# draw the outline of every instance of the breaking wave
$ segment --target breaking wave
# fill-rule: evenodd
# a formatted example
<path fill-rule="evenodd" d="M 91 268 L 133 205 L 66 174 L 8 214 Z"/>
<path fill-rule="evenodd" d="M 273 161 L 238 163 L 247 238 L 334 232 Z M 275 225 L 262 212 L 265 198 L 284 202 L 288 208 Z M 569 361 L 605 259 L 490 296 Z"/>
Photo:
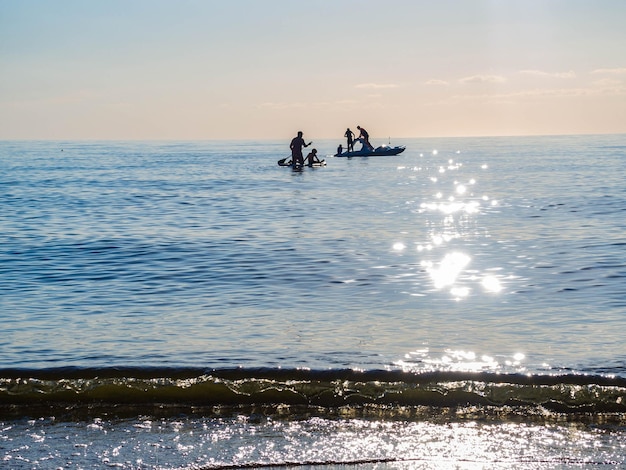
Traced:
<path fill-rule="evenodd" d="M 44 411 L 51 415 L 72 415 L 77 419 L 105 411 L 125 415 L 187 413 L 231 413 L 235 410 L 297 416 L 304 412 L 326 415 L 341 414 L 372 414 L 389 419 L 445 414 L 444 410 L 458 416 L 468 413 L 496 417 L 512 415 L 541 420 L 556 414 L 573 419 L 604 419 L 609 415 L 621 422 L 626 421 L 626 378 L 592 375 L 533 375 L 457 372 L 415 373 L 391 370 L 360 371 L 339 369 L 323 370 L 264 368 L 199 369 L 195 368 L 176 369 L 114 368 L 88 369 L 63 368 L 42 370 L 8 369 L 0 371 L 0 413 L 8 417 L 26 416 Z"/>

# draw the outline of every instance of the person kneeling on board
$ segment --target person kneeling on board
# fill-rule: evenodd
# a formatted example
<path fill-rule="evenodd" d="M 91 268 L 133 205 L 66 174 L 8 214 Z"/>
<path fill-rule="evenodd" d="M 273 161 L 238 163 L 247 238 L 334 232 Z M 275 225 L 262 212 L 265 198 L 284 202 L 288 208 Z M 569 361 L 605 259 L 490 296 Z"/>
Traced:
<path fill-rule="evenodd" d="M 304 159 L 304 164 L 307 165 L 311 166 L 315 163 L 321 163 L 321 162 L 317 156 L 317 151 L 314 147 L 311 151 L 307 156 L 305 160 Z"/>

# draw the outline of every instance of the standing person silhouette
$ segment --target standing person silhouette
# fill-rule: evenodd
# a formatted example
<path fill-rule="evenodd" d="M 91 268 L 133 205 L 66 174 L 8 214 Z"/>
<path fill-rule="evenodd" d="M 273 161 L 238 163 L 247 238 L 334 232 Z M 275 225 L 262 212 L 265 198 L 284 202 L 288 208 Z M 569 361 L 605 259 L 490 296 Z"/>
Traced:
<path fill-rule="evenodd" d="M 312 144 L 312 141 L 306 144 L 303 138 L 303 132 L 298 130 L 297 136 L 293 138 L 290 144 L 290 148 L 292 152 L 292 166 L 302 166 L 304 163 L 304 158 L 302 152 L 302 148 L 308 146 Z"/>
<path fill-rule="evenodd" d="M 349 129 L 351 128 L 347 128 L 347 132 L 343 135 L 347 138 L 347 151 L 354 151 L 354 145 L 353 141 L 355 134 Z"/>
<path fill-rule="evenodd" d="M 366 145 L 371 151 L 373 148 L 369 141 L 369 133 L 363 128 L 359 126 L 356 127 L 360 130 L 359 138 L 362 138 Z"/>

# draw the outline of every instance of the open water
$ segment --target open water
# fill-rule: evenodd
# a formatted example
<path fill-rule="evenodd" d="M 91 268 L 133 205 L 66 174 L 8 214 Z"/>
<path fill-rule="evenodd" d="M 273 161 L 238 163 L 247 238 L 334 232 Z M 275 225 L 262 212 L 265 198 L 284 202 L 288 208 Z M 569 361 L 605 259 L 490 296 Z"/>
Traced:
<path fill-rule="evenodd" d="M 289 153 L 285 142 L 0 142 L 0 466 L 13 469 L 100 468 L 142 469 L 303 467 L 308 468 L 618 468 L 626 465 L 626 135 L 493 138 L 404 139 L 391 143 L 408 147 L 398 157 L 330 158 L 340 141 L 314 141 L 327 166 L 296 171 L 275 164 Z"/>

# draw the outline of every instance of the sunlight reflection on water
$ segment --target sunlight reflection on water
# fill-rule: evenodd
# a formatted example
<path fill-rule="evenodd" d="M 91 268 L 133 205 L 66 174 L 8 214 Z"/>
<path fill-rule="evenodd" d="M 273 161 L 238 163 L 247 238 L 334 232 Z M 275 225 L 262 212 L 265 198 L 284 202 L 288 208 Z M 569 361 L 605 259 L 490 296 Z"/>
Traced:
<path fill-rule="evenodd" d="M 415 206 L 412 211 L 417 225 L 426 227 L 426 232 L 422 231 L 412 240 L 395 241 L 391 247 L 394 252 L 408 256 L 415 254 L 417 261 L 414 265 L 417 271 L 411 296 L 435 299 L 437 290 L 447 295 L 454 302 L 469 308 L 483 297 L 492 299 L 505 294 L 505 281 L 513 278 L 499 254 L 493 252 L 493 240 L 488 228 L 490 224 L 480 219 L 490 218 L 498 204 L 497 200 L 481 189 L 479 173 L 488 169 L 487 165 L 472 166 L 433 151 L 431 155 L 445 158 L 444 163 L 433 161 L 411 170 L 425 173 L 421 181 L 426 192 L 411 203 Z M 448 348 L 421 349 L 408 353 L 394 364 L 406 370 L 433 371 L 439 370 L 460 371 L 498 371 L 517 372 L 526 370 L 521 361 L 526 357 L 520 352 L 512 352 L 496 355 L 492 351 L 484 350 L 480 353 L 473 349 L 463 350 L 448 339 Z M 408 167 L 397 167 L 398 172 Z M 411 179 L 418 185 L 421 180 Z M 415 251 L 407 250 L 412 244 Z"/>
<path fill-rule="evenodd" d="M 128 468 L 256 468 L 287 467 L 343 469 L 348 468 L 369 469 L 426 468 L 501 469 L 574 468 L 606 466 L 613 468 L 623 462 L 623 439 L 619 433 L 609 432 L 601 428 L 564 423 L 544 425 L 529 422 L 471 419 L 459 421 L 445 412 L 425 420 L 396 419 L 390 420 L 357 418 L 343 419 L 314 416 L 296 419 L 258 415 L 225 417 L 183 416 L 165 419 L 124 420 L 120 419 L 98 419 L 94 422 L 79 422 L 70 427 L 52 426 L 49 419 L 24 420 L 2 430 L 2 437 L 8 439 L 18 435 L 31 436 L 30 444 L 8 450 L 4 460 L 16 468 L 27 468 L 21 463 L 38 457 L 51 468 L 61 468 L 80 463 L 83 468 L 109 467 Z M 55 442 L 55 453 L 48 450 L 51 442 Z M 464 412 L 470 417 L 474 410 L 468 409 Z"/>
<path fill-rule="evenodd" d="M 463 253 L 454 252 L 446 254 L 438 266 L 434 267 L 432 263 L 426 261 L 422 263 L 427 269 L 434 283 L 436 289 L 440 289 L 444 287 L 451 286 L 455 283 L 460 274 L 472 259 Z"/>
<path fill-rule="evenodd" d="M 464 167 L 463 163 L 449 158 L 446 166 L 442 165 L 433 167 L 440 177 L 432 176 L 428 179 L 437 186 L 432 200 L 422 201 L 415 213 L 421 217 L 426 217 L 426 224 L 430 229 L 430 241 L 416 241 L 417 252 L 426 252 L 430 257 L 435 249 L 443 249 L 447 251 L 438 259 L 425 258 L 420 261 L 420 265 L 428 274 L 433 285 L 436 290 L 448 288 L 451 295 L 457 301 L 468 298 L 473 291 L 468 285 L 459 285 L 465 274 L 472 274 L 463 280 L 478 281 L 484 293 L 497 294 L 504 289 L 499 275 L 491 274 L 482 274 L 476 271 L 467 271 L 473 258 L 469 249 L 465 246 L 460 250 L 448 249 L 448 245 L 455 241 L 459 244 L 464 244 L 480 237 L 489 237 L 488 233 L 481 232 L 478 228 L 477 219 L 483 215 L 486 209 L 483 204 L 487 203 L 488 208 L 496 206 L 497 202 L 485 194 L 478 197 L 474 193 L 477 183 L 476 177 L 468 177 L 465 182 L 461 182 L 458 174 Z M 457 173 L 457 178 L 450 182 L 446 180 L 446 173 Z M 445 188 L 450 183 L 453 191 L 447 197 Z M 394 249 L 399 250 L 400 243 L 395 243 Z M 439 153 L 434 149 L 431 155 L 435 156 Z M 483 165 L 480 169 L 485 170 L 487 166 Z M 501 268 L 486 268 L 492 270 Z"/>
<path fill-rule="evenodd" d="M 441 371 L 464 372 L 523 372 L 525 369 L 523 362 L 525 358 L 524 354 L 519 352 L 508 356 L 504 356 L 496 358 L 488 354 L 479 354 L 473 351 L 447 349 L 439 354 L 433 354 L 429 348 L 422 348 L 410 352 L 405 355 L 403 359 L 397 361 L 395 364 L 408 372 L 428 372 Z"/>

